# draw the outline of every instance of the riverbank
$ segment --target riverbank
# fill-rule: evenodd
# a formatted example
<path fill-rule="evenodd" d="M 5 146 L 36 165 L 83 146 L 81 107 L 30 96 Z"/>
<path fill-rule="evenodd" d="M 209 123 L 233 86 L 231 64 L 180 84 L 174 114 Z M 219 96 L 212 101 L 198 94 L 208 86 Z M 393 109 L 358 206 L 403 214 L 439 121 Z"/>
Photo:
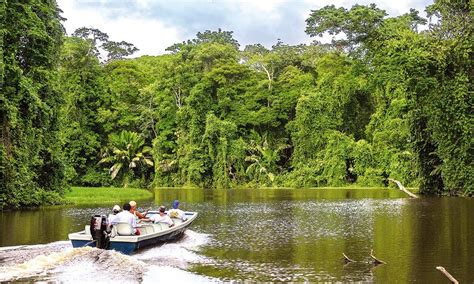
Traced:
<path fill-rule="evenodd" d="M 65 198 L 66 202 L 77 205 L 86 204 L 96 204 L 117 203 L 121 204 L 128 201 L 133 200 L 144 200 L 149 199 L 153 197 L 153 193 L 145 189 L 133 188 L 126 188 L 104 187 L 72 187 L 70 191 L 65 194 Z"/>
<path fill-rule="evenodd" d="M 146 200 L 153 197 L 153 193 L 149 190 L 136 188 L 97 187 L 72 187 L 70 192 L 65 193 L 65 199 L 67 203 L 76 205 L 89 204 L 97 204 L 118 203 L 120 204 L 132 200 Z M 382 191 L 391 190 L 398 191 L 398 189 L 391 187 L 370 187 L 348 186 L 344 186 L 342 187 L 320 187 L 308 188 L 315 190 L 340 189 L 348 189 L 371 190 L 378 189 Z M 197 187 L 159 187 L 162 189 L 167 189 L 171 188 L 185 190 L 191 190 L 200 189 Z M 280 187 L 276 188 L 268 187 L 260 187 L 261 190 L 276 189 L 285 189 L 300 190 L 297 188 L 288 188 Z M 410 192 L 418 193 L 418 188 L 409 188 Z M 235 190 L 245 189 L 243 188 L 237 188 Z"/>

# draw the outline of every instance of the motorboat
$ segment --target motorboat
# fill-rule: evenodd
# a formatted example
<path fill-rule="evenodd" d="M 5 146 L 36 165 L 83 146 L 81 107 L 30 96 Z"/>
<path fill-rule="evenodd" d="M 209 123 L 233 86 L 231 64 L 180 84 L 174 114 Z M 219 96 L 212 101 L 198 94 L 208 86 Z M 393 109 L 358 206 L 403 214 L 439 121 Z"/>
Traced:
<path fill-rule="evenodd" d="M 181 237 L 186 230 L 198 216 L 198 212 L 185 212 L 185 220 L 177 218 L 171 218 L 175 225 L 171 227 L 165 223 L 139 222 L 135 228 L 128 223 L 118 223 L 112 226 L 108 226 L 106 216 L 96 215 L 92 217 L 90 225 L 86 225 L 84 230 L 67 235 L 75 248 L 80 247 L 89 246 L 107 249 L 115 250 L 128 255 L 143 248 L 165 242 L 175 240 Z M 159 214 L 159 211 L 148 211 L 146 217 L 148 218 L 155 214 Z M 139 229 L 141 235 L 133 235 L 134 229 Z"/>

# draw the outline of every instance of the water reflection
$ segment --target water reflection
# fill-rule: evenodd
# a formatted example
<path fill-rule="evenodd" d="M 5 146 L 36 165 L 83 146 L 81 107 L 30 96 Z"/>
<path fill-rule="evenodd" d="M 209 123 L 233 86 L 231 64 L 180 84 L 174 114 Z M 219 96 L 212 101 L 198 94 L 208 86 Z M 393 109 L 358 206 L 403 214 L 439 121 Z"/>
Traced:
<path fill-rule="evenodd" d="M 0 213 L 0 226 L 1 230 L 0 239 L 0 245 L 4 246 L 22 244 L 32 244 L 45 243 L 65 238 L 63 232 L 71 227 L 71 218 L 64 218 L 64 210 L 60 209 L 44 209 L 42 210 L 31 210 L 7 212 Z"/>
<path fill-rule="evenodd" d="M 201 216 L 193 225 L 192 229 L 202 235 L 198 239 L 206 240 L 198 252 L 178 245 L 144 251 L 134 257 L 143 261 L 150 261 L 162 267 L 167 266 L 186 270 L 204 277 L 199 279 L 274 281 L 336 281 L 399 282 L 443 283 L 445 279 L 434 267 L 439 265 L 443 266 L 462 282 L 474 282 L 471 271 L 474 266 L 474 220 L 468 217 L 474 215 L 474 203 L 473 199 L 453 198 L 436 198 L 408 199 L 398 190 L 374 189 L 296 189 L 201 190 L 197 189 L 158 189 L 151 200 L 138 204 L 143 208 L 155 208 L 162 204 L 169 206 L 173 200 L 180 199 L 182 209 L 201 212 Z M 68 233 L 81 230 L 92 214 L 109 212 L 113 204 L 108 204 L 96 208 L 61 208 L 0 213 L 0 242 L 1 246 L 42 243 L 66 239 Z M 373 266 L 369 254 L 371 250 L 388 264 Z M 343 252 L 358 262 L 343 265 L 342 257 Z"/>
<path fill-rule="evenodd" d="M 395 216 L 405 204 L 404 198 L 391 201 L 362 200 L 344 200 L 334 201 L 330 200 L 310 201 L 284 201 L 267 203 L 263 206 L 259 203 L 235 203 L 231 206 L 216 208 L 213 215 L 201 222 L 199 226 L 207 229 L 212 232 L 215 239 L 212 245 L 203 252 L 207 255 L 221 261 L 213 268 L 197 266 L 196 271 L 203 273 L 218 273 L 222 275 L 221 268 L 229 268 L 236 270 L 229 279 L 250 279 L 260 281 L 298 281 L 330 279 L 323 275 L 330 275 L 336 279 L 362 281 L 367 280 L 367 273 L 358 274 L 353 268 L 359 268 L 354 266 L 341 270 L 342 252 L 348 253 L 364 262 L 368 261 L 368 253 L 373 246 L 374 224 L 378 214 Z M 367 270 L 373 267 L 368 265 Z M 347 276 L 343 274 L 348 271 Z"/>

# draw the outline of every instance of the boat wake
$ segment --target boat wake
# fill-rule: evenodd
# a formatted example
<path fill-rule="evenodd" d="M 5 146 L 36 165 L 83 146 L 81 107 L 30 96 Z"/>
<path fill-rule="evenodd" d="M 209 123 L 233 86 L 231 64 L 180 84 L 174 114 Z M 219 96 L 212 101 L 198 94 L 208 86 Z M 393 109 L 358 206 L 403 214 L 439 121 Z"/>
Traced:
<path fill-rule="evenodd" d="M 198 253 L 200 248 L 211 240 L 209 235 L 198 233 L 188 229 L 180 240 L 176 242 L 166 243 L 158 247 L 153 247 L 133 256 L 138 260 L 150 264 L 143 278 L 143 283 L 173 282 L 180 283 L 202 283 L 217 282 L 218 280 L 186 271 L 191 264 L 208 263 L 212 261 Z"/>
<path fill-rule="evenodd" d="M 24 246 L 0 248 L 0 282 L 13 281 L 54 281 L 69 283 L 99 282 L 104 283 L 118 282 L 145 283 L 156 283 L 158 279 L 162 281 L 168 279 L 173 281 L 180 280 L 188 282 L 209 282 L 213 280 L 187 271 L 190 264 L 206 262 L 206 258 L 199 254 L 199 247 L 209 242 L 209 236 L 192 231 L 188 229 L 179 241 L 172 243 L 166 243 L 160 246 L 151 248 L 130 256 L 111 250 L 103 250 L 89 247 L 77 248 L 72 248 L 69 242 L 57 242 L 44 245 Z"/>
<path fill-rule="evenodd" d="M 82 248 L 68 248 L 62 251 L 39 255 L 25 262 L 10 266 L 0 267 L 0 281 L 22 281 L 31 280 L 36 281 L 43 280 L 58 280 L 61 282 L 79 282 L 87 277 L 94 276 L 94 281 L 105 282 L 112 280 L 126 280 L 133 281 L 142 278 L 144 264 L 136 260 L 129 256 L 123 255 L 114 251 L 109 251 L 88 247 Z"/>
<path fill-rule="evenodd" d="M 186 269 L 190 264 L 201 263 L 205 263 L 209 260 L 199 254 L 199 250 L 201 246 L 209 242 L 209 236 L 204 234 L 197 233 L 188 229 L 182 238 L 176 242 L 165 243 L 160 246 L 147 249 L 134 256 L 139 260 L 149 263 L 158 264 L 164 266 L 171 266 Z"/>

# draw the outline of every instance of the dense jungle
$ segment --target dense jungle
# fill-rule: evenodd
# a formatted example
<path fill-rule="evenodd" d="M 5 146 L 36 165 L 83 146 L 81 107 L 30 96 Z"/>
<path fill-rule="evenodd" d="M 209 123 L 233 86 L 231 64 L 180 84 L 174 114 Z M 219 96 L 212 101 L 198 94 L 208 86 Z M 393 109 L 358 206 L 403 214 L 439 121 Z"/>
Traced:
<path fill-rule="evenodd" d="M 387 186 L 389 177 L 401 181 L 405 186 L 418 188 L 421 194 L 474 195 L 473 158 L 473 6 L 472 1 L 437 0 L 426 8 L 426 17 L 414 9 L 394 18 L 374 5 L 354 5 L 350 9 L 328 6 L 312 11 L 306 21 L 306 34 L 314 39 L 313 43 L 292 46 L 278 40 L 271 48 L 258 44 L 241 46 L 231 31 L 218 29 L 199 32 L 194 38 L 170 46 L 164 55 L 133 57 L 138 48 L 133 43 L 111 41 L 105 31 L 92 28 L 81 28 L 66 36 L 60 9 L 54 1 L 3 1 L 0 5 L 0 129 L 0 208 L 19 208 L 60 203 L 69 186 L 172 187 L 230 188 L 352 186 Z M 318 41 L 324 35 L 334 36 L 331 44 Z"/>

